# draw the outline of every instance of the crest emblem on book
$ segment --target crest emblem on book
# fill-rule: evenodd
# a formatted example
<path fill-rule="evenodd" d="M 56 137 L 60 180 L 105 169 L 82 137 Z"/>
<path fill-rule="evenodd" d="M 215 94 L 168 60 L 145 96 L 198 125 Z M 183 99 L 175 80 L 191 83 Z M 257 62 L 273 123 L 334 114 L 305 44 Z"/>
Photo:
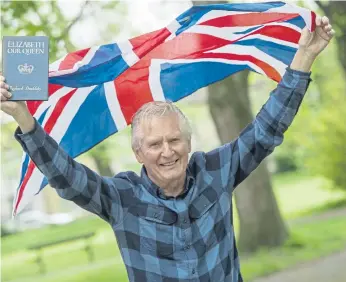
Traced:
<path fill-rule="evenodd" d="M 26 63 L 23 65 L 18 65 L 18 67 L 17 67 L 19 72 L 22 74 L 31 74 L 34 69 L 34 66 L 33 65 L 29 65 Z"/>

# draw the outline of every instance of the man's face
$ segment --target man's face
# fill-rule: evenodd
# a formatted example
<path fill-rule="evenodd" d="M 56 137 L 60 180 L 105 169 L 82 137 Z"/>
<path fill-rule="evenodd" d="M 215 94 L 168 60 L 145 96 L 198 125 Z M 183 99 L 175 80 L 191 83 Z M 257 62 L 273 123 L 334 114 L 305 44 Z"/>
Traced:
<path fill-rule="evenodd" d="M 153 117 L 147 121 L 142 122 L 141 126 L 142 142 L 141 148 L 135 152 L 137 160 L 144 165 L 151 180 L 160 187 L 165 187 L 172 181 L 181 179 L 185 174 L 188 162 L 188 155 L 191 150 L 191 143 L 181 131 L 179 125 L 179 119 L 177 114 L 173 113 L 168 116 Z"/>

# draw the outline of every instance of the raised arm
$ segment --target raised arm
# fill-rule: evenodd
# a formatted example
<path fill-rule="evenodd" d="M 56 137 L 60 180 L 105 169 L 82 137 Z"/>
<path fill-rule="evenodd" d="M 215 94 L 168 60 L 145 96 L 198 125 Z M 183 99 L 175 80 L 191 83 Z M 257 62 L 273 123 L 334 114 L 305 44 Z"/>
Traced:
<path fill-rule="evenodd" d="M 103 177 L 85 166 L 72 159 L 57 143 L 52 137 L 48 135 L 38 123 L 34 119 L 34 128 L 30 131 L 23 134 L 19 128 L 15 131 L 15 137 L 30 157 L 37 167 L 46 177 L 51 187 L 55 188 L 59 196 L 67 200 L 72 201 L 82 208 L 91 212 L 99 216 L 108 222 L 114 224 L 118 223 L 122 215 L 121 202 L 119 192 L 117 188 L 119 185 L 126 186 L 130 189 L 130 184 L 120 179 L 108 177 Z M 123 181 L 125 183 L 119 184 Z"/>
<path fill-rule="evenodd" d="M 85 166 L 72 159 L 57 143 L 53 138 L 48 135 L 32 116 L 28 110 L 25 102 L 6 101 L 10 95 L 5 89 L 4 77 L 1 76 L 1 106 L 2 110 L 13 117 L 20 127 L 16 130 L 15 136 L 37 167 L 47 178 L 50 185 L 55 188 L 60 197 L 74 202 L 81 207 L 99 216 L 111 224 L 117 223 L 122 217 L 121 199 L 117 188 L 119 185 L 123 189 L 131 189 L 130 183 L 120 178 L 116 178 L 102 177 Z"/>
<path fill-rule="evenodd" d="M 316 17 L 316 30 L 311 33 L 305 28 L 302 33 L 299 43 L 299 48 L 290 66 L 275 90 L 272 91 L 270 97 L 260 111 L 256 116 L 255 120 L 244 129 L 238 138 L 234 141 L 206 154 L 206 162 L 210 162 L 207 166 L 215 165 L 221 172 L 221 178 L 224 185 L 235 187 L 247 177 L 261 162 L 266 157 L 273 152 L 274 148 L 282 143 L 284 137 L 284 133 L 292 122 L 297 112 L 308 87 L 310 80 L 310 69 L 315 59 L 322 50 L 326 47 L 333 36 L 334 33 L 327 17 Z M 215 163 L 215 159 L 220 160 Z"/>

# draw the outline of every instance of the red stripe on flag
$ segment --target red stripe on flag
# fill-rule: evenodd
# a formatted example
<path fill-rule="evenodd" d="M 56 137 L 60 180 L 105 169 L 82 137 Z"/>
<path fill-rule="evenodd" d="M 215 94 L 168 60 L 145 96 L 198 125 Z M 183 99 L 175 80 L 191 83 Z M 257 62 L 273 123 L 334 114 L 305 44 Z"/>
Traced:
<path fill-rule="evenodd" d="M 77 62 L 82 60 L 86 55 L 90 49 L 91 48 L 89 48 L 81 50 L 68 54 L 65 58 L 60 64 L 59 66 L 59 70 L 67 70 L 73 68 L 73 67 Z"/>
<path fill-rule="evenodd" d="M 68 94 L 62 97 L 57 103 L 51 115 L 47 121 L 44 127 L 44 130 L 49 134 L 54 126 L 62 111 L 72 96 L 76 91 L 78 89 L 74 89 Z M 16 203 L 15 210 L 17 210 L 19 204 L 22 198 L 24 190 L 32 174 L 35 167 L 34 162 L 30 161 L 27 172 L 26 173 L 22 183 L 20 186 L 18 193 L 17 201 Z"/>
<path fill-rule="evenodd" d="M 138 36 L 133 38 L 129 40 L 133 47 L 133 48 L 137 48 L 146 43 L 146 42 L 151 40 L 151 39 L 156 37 L 157 35 L 161 33 L 163 29 L 158 30 L 154 31 Z"/>
<path fill-rule="evenodd" d="M 195 53 L 209 50 L 214 48 L 223 46 L 230 43 L 230 41 L 208 35 L 189 33 L 183 33 L 171 40 L 163 43 L 158 46 L 125 72 L 120 75 L 115 81 L 115 84 L 118 100 L 126 121 L 129 125 L 135 112 L 144 104 L 153 100 L 148 80 L 149 74 L 149 67 L 152 59 L 167 59 L 184 58 Z M 162 31 L 164 35 L 169 30 Z"/>
<path fill-rule="evenodd" d="M 218 58 L 223 59 L 234 60 L 242 62 L 245 64 L 245 61 L 248 61 L 256 65 L 264 71 L 267 76 L 273 79 L 278 82 L 281 80 L 281 76 L 279 72 L 269 64 L 254 57 L 250 55 L 246 55 L 230 54 L 224 53 L 220 54 L 216 53 L 207 53 L 209 54 L 204 54 L 198 55 L 197 59 L 198 58 Z"/>
<path fill-rule="evenodd" d="M 59 100 L 54 107 L 54 109 L 52 113 L 46 123 L 44 127 L 45 130 L 49 135 L 53 127 L 56 123 L 57 119 L 59 118 L 61 113 L 70 99 L 77 90 L 78 89 L 74 89 L 66 95 L 59 99 Z"/>
<path fill-rule="evenodd" d="M 229 27 L 242 26 L 240 27 L 247 26 L 252 26 L 265 24 L 273 22 L 280 22 L 290 20 L 300 15 L 296 13 L 291 14 L 279 13 L 246 13 L 248 14 L 231 15 L 220 17 L 215 18 L 198 24 L 199 25 L 205 25 L 217 27 Z"/>
<path fill-rule="evenodd" d="M 282 26 L 266 26 L 249 34 L 245 36 L 245 38 L 250 35 L 257 34 L 266 35 L 264 36 L 272 37 L 276 39 L 282 40 L 294 43 L 298 43 L 299 39 L 300 39 L 301 33 L 295 30 L 288 27 Z M 237 40 L 240 40 L 244 38 L 244 37 L 240 39 Z"/>
<path fill-rule="evenodd" d="M 19 188 L 18 195 L 15 207 L 15 212 L 17 211 L 19 204 L 21 201 L 23 195 L 24 189 L 25 188 L 28 181 L 32 174 L 35 167 L 34 163 L 30 160 L 27 171 L 22 183 Z"/>
<path fill-rule="evenodd" d="M 315 12 L 311 11 L 311 32 L 314 32 L 316 27 L 316 16 Z"/>
<path fill-rule="evenodd" d="M 178 36 L 171 40 L 170 40 L 159 46 L 154 50 L 147 55 L 143 60 L 149 60 L 154 58 L 163 59 L 173 59 L 180 58 L 182 59 L 191 54 L 207 51 L 227 45 L 231 43 L 231 41 L 210 35 L 205 34 L 191 33 L 183 33 Z M 138 65 L 142 66 L 139 61 Z M 136 68 L 136 65 L 132 66 Z"/>
<path fill-rule="evenodd" d="M 171 34 L 166 28 L 165 28 L 149 33 L 143 35 L 129 40 L 132 45 L 135 53 L 139 58 L 141 58 L 147 54 L 147 53 L 152 51 L 156 46 L 164 42 L 167 37 Z"/>
<path fill-rule="evenodd" d="M 27 104 L 29 111 L 33 116 L 36 112 L 38 108 L 44 101 L 28 101 Z M 64 87 L 65 86 L 54 84 L 49 84 L 48 87 L 48 95 L 50 96 L 58 90 Z"/>
<path fill-rule="evenodd" d="M 115 81 L 115 86 L 118 100 L 125 119 L 128 125 L 130 124 L 133 116 L 138 109 L 144 104 L 153 100 L 149 86 L 148 80 L 149 72 L 148 68 L 139 69 L 135 70 L 131 68 L 126 71 L 126 75 L 120 75 Z"/>

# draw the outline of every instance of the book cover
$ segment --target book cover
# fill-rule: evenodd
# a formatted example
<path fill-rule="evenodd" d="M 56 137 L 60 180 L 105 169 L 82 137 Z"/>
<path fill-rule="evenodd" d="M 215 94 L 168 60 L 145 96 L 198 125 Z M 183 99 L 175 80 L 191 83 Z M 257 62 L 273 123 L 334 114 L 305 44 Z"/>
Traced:
<path fill-rule="evenodd" d="M 47 36 L 4 36 L 2 42 L 3 47 L 2 52 L 3 68 L 3 76 L 4 76 L 12 94 L 11 100 L 48 100 L 48 83 L 49 61 L 49 41 Z"/>

